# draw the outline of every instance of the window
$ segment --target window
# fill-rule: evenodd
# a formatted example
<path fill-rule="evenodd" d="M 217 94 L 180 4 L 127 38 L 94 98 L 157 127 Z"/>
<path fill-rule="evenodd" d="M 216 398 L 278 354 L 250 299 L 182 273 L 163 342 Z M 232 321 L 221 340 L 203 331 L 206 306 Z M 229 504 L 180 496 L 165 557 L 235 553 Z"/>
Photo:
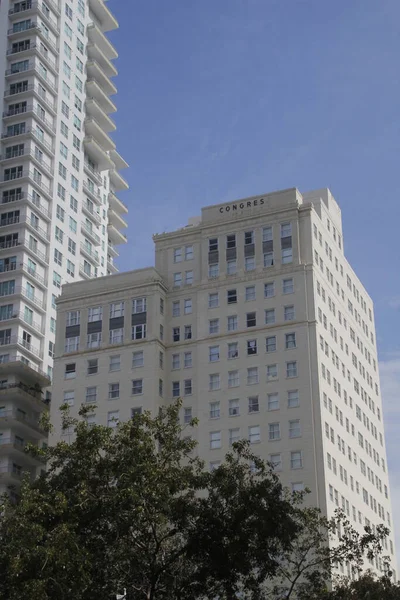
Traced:
<path fill-rule="evenodd" d="M 67 274 L 74 278 L 75 274 L 75 267 L 74 263 L 72 263 L 68 258 L 67 260 Z"/>
<path fill-rule="evenodd" d="M 192 394 L 192 380 L 190 379 L 185 379 L 184 382 L 184 396 L 188 396 Z"/>
<path fill-rule="evenodd" d="M 289 378 L 293 377 L 297 377 L 297 362 L 295 361 L 291 361 L 293 362 L 287 362 L 286 365 L 286 376 Z"/>
<path fill-rule="evenodd" d="M 265 310 L 265 324 L 274 324 L 275 322 L 275 309 L 269 309 Z"/>
<path fill-rule="evenodd" d="M 250 426 L 249 429 L 249 442 L 252 444 L 260 442 L 261 438 L 260 437 L 260 427 L 261 426 L 258 425 L 254 426 Z"/>
<path fill-rule="evenodd" d="M 236 234 L 231 234 L 226 236 L 226 248 L 228 249 L 237 247 L 236 246 Z"/>
<path fill-rule="evenodd" d="M 185 325 L 184 328 L 184 338 L 185 340 L 192 339 L 192 329 L 191 325 Z"/>
<path fill-rule="evenodd" d="M 73 124 L 75 128 L 79 131 L 81 131 L 81 120 L 75 115 L 74 114 L 73 120 Z"/>
<path fill-rule="evenodd" d="M 210 448 L 212 449 L 216 449 L 221 448 L 221 431 L 217 431 L 215 432 L 210 432 Z"/>
<path fill-rule="evenodd" d="M 214 362 L 219 361 L 220 357 L 220 355 L 219 346 L 211 346 L 213 347 L 209 347 L 209 362 Z"/>
<path fill-rule="evenodd" d="M 109 343 L 112 344 L 118 344 L 123 342 L 124 333 L 124 329 L 122 328 L 119 328 L 115 329 L 111 329 L 109 333 Z"/>
<path fill-rule="evenodd" d="M 238 370 L 228 371 L 228 387 L 230 388 L 239 386 L 240 382 L 239 381 L 239 372 Z"/>
<path fill-rule="evenodd" d="M 74 391 L 65 391 L 64 394 L 63 403 L 68 405 L 69 406 L 73 406 L 74 404 L 75 396 Z"/>
<path fill-rule="evenodd" d="M 79 191 L 79 181 L 75 176 L 71 175 L 71 184 L 72 188 L 76 191 Z"/>
<path fill-rule="evenodd" d="M 66 317 L 66 326 L 72 326 L 79 325 L 80 323 L 80 311 L 68 311 Z"/>
<path fill-rule="evenodd" d="M 247 369 L 247 384 L 250 385 L 257 384 L 258 382 L 258 367 L 250 367 L 248 368 Z"/>
<path fill-rule="evenodd" d="M 293 305 L 289 305 L 291 306 L 285 306 L 284 309 L 284 320 L 286 321 L 290 321 L 295 319 L 295 310 Z"/>
<path fill-rule="evenodd" d="M 60 228 L 56 226 L 55 229 L 55 238 L 58 242 L 62 243 L 63 241 L 63 232 Z"/>
<path fill-rule="evenodd" d="M 111 399 L 118 399 L 119 397 L 120 391 L 119 387 L 120 389 L 119 383 L 110 383 L 109 385 L 109 389 L 108 398 Z"/>
<path fill-rule="evenodd" d="M 296 334 L 294 333 L 287 333 L 289 334 L 285 334 L 285 348 L 288 349 L 296 348 Z"/>
<path fill-rule="evenodd" d="M 209 417 L 212 419 L 220 418 L 220 402 L 211 402 L 210 405 Z"/>
<path fill-rule="evenodd" d="M 140 325 L 136 325 L 132 326 L 132 332 L 131 339 L 133 340 L 144 339 L 146 336 L 146 327 L 145 323 Z"/>
<path fill-rule="evenodd" d="M 209 270 L 208 274 L 209 278 L 217 278 L 219 275 L 219 264 L 217 263 L 211 263 L 213 264 L 209 264 Z"/>
<path fill-rule="evenodd" d="M 282 249 L 282 264 L 287 264 L 292 262 L 293 260 L 293 252 L 292 248 L 284 248 L 286 249 Z"/>
<path fill-rule="evenodd" d="M 109 369 L 110 372 L 119 371 L 121 367 L 121 359 L 120 355 L 113 355 L 115 356 L 110 356 Z"/>
<path fill-rule="evenodd" d="M 68 139 L 69 129 L 67 125 L 62 121 L 61 120 L 60 130 L 63 136 L 67 139 Z"/>
<path fill-rule="evenodd" d="M 132 395 L 139 395 L 143 393 L 143 380 L 141 379 L 134 379 L 136 380 L 132 380 Z"/>
<path fill-rule="evenodd" d="M 147 311 L 146 303 L 146 298 L 136 298 L 132 300 L 132 314 L 139 314 Z"/>
<path fill-rule="evenodd" d="M 231 359 L 238 358 L 238 344 L 237 342 L 233 342 L 228 344 L 228 359 Z"/>
<path fill-rule="evenodd" d="M 227 293 L 227 303 L 230 304 L 237 303 L 237 293 L 236 289 L 232 289 L 234 290 L 228 290 Z"/>
<path fill-rule="evenodd" d="M 210 320 L 209 321 L 209 333 L 211 334 L 215 334 L 219 333 L 219 319 L 212 319 Z"/>
<path fill-rule="evenodd" d="M 279 471 L 282 469 L 282 465 L 281 454 L 279 453 L 275 454 L 271 454 L 269 457 L 269 461 L 273 467 L 273 468 L 275 471 Z"/>
<path fill-rule="evenodd" d="M 172 369 L 175 370 L 180 368 L 180 354 L 173 354 L 172 357 Z"/>
<path fill-rule="evenodd" d="M 68 149 L 66 145 L 62 142 L 60 142 L 60 153 L 63 157 L 67 159 L 68 155 Z M 62 197 L 63 200 L 65 200 L 65 188 L 62 187 L 63 186 L 58 186 L 60 187 L 64 190 L 64 193 L 58 193 L 59 196 Z M 62 164 L 60 163 L 59 163 L 60 165 Z"/>
<path fill-rule="evenodd" d="M 102 307 L 100 306 L 96 306 L 98 307 L 94 307 L 88 308 L 88 322 L 94 322 L 102 320 Z"/>
<path fill-rule="evenodd" d="M 256 312 L 246 313 L 246 326 L 248 327 L 252 327 L 256 326 Z"/>
<path fill-rule="evenodd" d="M 173 274 L 173 283 L 174 287 L 180 287 L 182 284 L 182 273 L 178 272 Z"/>
<path fill-rule="evenodd" d="M 232 315 L 227 317 L 227 327 L 228 331 L 233 331 L 237 330 L 238 326 L 238 320 L 237 315 Z"/>
<path fill-rule="evenodd" d="M 269 282 L 264 284 L 264 297 L 267 298 L 273 297 L 275 294 L 274 286 L 274 282 Z"/>
<path fill-rule="evenodd" d="M 304 491 L 304 483 L 302 482 L 295 482 L 293 483 L 292 484 L 292 492 L 296 493 L 297 492 L 299 493 Z"/>
<path fill-rule="evenodd" d="M 278 371 L 277 366 L 276 364 L 272 364 L 267 366 L 267 381 L 270 381 L 276 379 L 278 375 Z"/>
<path fill-rule="evenodd" d="M 247 355 L 252 355 L 257 354 L 257 340 L 248 340 L 247 343 Z"/>
<path fill-rule="evenodd" d="M 290 459 L 291 469 L 297 469 L 302 468 L 303 465 L 302 460 L 302 455 L 301 451 L 295 451 L 290 453 Z"/>
<path fill-rule="evenodd" d="M 278 423 L 269 423 L 269 440 L 271 441 L 280 439 L 280 424 Z"/>
<path fill-rule="evenodd" d="M 219 303 L 219 300 L 218 293 L 211 293 L 209 294 L 208 307 L 210 308 L 214 308 L 218 307 Z"/>
<path fill-rule="evenodd" d="M 180 341 L 180 327 L 174 327 L 173 330 L 173 342 L 177 342 Z"/>
<path fill-rule="evenodd" d="M 87 374 L 90 375 L 97 374 L 98 372 L 98 359 L 91 359 L 87 361 Z"/>
<path fill-rule="evenodd" d="M 180 395 L 180 382 L 178 381 L 173 381 L 172 384 L 172 396 L 175 397 L 179 397 Z"/>
<path fill-rule="evenodd" d="M 263 242 L 273 241 L 273 230 L 271 226 L 269 226 L 263 228 Z"/>
<path fill-rule="evenodd" d="M 85 402 L 88 403 L 96 403 L 97 401 L 97 387 L 95 386 L 90 386 L 92 387 L 87 387 L 86 390 Z"/>
<path fill-rule="evenodd" d="M 279 408 L 279 398 L 278 393 L 272 393 L 267 395 L 267 406 L 269 411 L 276 410 L 280 409 Z"/>
<path fill-rule="evenodd" d="M 134 417 L 138 416 L 142 414 L 142 407 L 135 407 L 131 409 L 131 418 L 136 418 Z"/>
<path fill-rule="evenodd" d="M 220 375 L 218 374 L 210 374 L 209 377 L 209 389 L 210 391 L 220 389 Z"/>
<path fill-rule="evenodd" d="M 229 416 L 239 416 L 240 413 L 239 408 L 239 400 L 237 399 L 231 399 L 233 400 L 229 400 Z"/>
<path fill-rule="evenodd" d="M 186 407 L 183 409 L 184 413 L 184 424 L 190 424 L 192 420 L 192 408 L 190 407 Z"/>
<path fill-rule="evenodd" d="M 298 390 L 291 390 L 293 391 L 288 391 L 288 408 L 291 408 L 299 406 L 299 395 Z"/>
<path fill-rule="evenodd" d="M 62 254 L 59 250 L 55 249 L 54 252 L 54 261 L 57 265 L 62 266 L 62 258 L 63 258 Z"/>
<path fill-rule="evenodd" d="M 69 217 L 69 226 L 70 230 L 74 233 L 77 233 L 77 221 L 71 217 Z"/>
<path fill-rule="evenodd" d="M 229 444 L 231 447 L 234 443 L 239 441 L 240 437 L 240 430 L 239 428 L 229 429 Z"/>
<path fill-rule="evenodd" d="M 250 413 L 259 412 L 259 401 L 258 396 L 253 396 L 248 398 L 248 412 Z"/>
<path fill-rule="evenodd" d="M 185 274 L 185 285 L 192 285 L 193 281 L 193 271 L 186 271 Z"/>
<path fill-rule="evenodd" d="M 137 351 L 133 352 L 132 357 L 132 368 L 136 368 L 143 367 L 144 365 L 144 353 L 141 349 L 141 351 Z"/>
<path fill-rule="evenodd" d="M 255 286 L 247 286 L 245 289 L 245 300 L 247 301 L 251 301 L 256 299 L 256 290 Z"/>
<path fill-rule="evenodd" d="M 53 272 L 53 283 L 57 288 L 61 288 L 61 275 L 54 271 Z"/>
<path fill-rule="evenodd" d="M 283 282 L 283 294 L 287 294 L 294 293 L 294 283 L 292 278 L 288 279 L 284 279 Z"/>
<path fill-rule="evenodd" d="M 185 352 L 184 355 L 184 368 L 188 368 L 192 367 L 192 352 Z"/>
<path fill-rule="evenodd" d="M 175 317 L 179 317 L 180 315 L 180 301 L 174 301 L 172 304 L 172 316 Z"/>
<path fill-rule="evenodd" d="M 273 252 L 269 251 L 271 252 L 265 252 L 263 256 L 264 262 L 264 267 L 269 267 L 273 266 L 274 262 L 273 257 Z"/>
<path fill-rule="evenodd" d="M 296 438 L 301 436 L 300 420 L 293 420 L 289 421 L 289 438 Z"/>
<path fill-rule="evenodd" d="M 276 350 L 276 336 L 271 336 L 266 338 L 266 352 L 275 352 Z"/>
<path fill-rule="evenodd" d="M 245 257 L 245 271 L 251 271 L 255 269 L 255 258 L 254 256 L 252 257 Z"/>
<path fill-rule="evenodd" d="M 175 263 L 181 262 L 182 260 L 182 248 L 177 248 L 173 250 L 174 262 Z"/>
<path fill-rule="evenodd" d="M 119 419 L 119 412 L 118 410 L 116 411 L 111 411 L 107 413 L 107 426 L 113 428 L 114 428 L 118 425 Z"/>
<path fill-rule="evenodd" d="M 65 379 L 71 379 L 76 377 L 76 364 L 74 363 L 70 363 L 65 365 Z"/>
<path fill-rule="evenodd" d="M 193 246 L 185 246 L 185 260 L 192 260 L 193 258 Z"/>
<path fill-rule="evenodd" d="M 65 212 L 63 208 L 59 205 L 57 205 L 56 210 L 56 217 L 62 222 L 64 222 L 65 216 Z"/>
<path fill-rule="evenodd" d="M 70 238 L 68 238 L 68 250 L 71 254 L 75 256 L 76 254 L 76 242 L 75 242 Z"/>
<path fill-rule="evenodd" d="M 89 333 L 87 336 L 87 346 L 89 349 L 92 348 L 99 348 L 101 343 L 102 337 L 102 333 L 100 332 L 96 332 L 94 333 Z"/>
<path fill-rule="evenodd" d="M 218 251 L 218 238 L 212 238 L 208 240 L 209 242 L 209 252 L 213 252 Z"/>
<path fill-rule="evenodd" d="M 192 299 L 185 299 L 184 302 L 184 314 L 191 314 L 192 312 Z"/>

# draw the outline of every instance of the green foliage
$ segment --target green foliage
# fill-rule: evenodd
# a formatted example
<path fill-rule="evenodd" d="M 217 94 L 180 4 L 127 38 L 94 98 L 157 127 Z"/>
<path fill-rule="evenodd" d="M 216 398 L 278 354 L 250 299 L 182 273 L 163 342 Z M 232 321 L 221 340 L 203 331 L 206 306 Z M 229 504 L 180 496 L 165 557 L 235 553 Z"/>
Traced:
<path fill-rule="evenodd" d="M 350 600 L 400 600 L 400 588 L 399 584 L 395 584 L 387 577 L 383 577 L 378 579 L 371 573 L 368 572 L 355 581 L 342 580 L 335 590 L 320 600 Z"/>

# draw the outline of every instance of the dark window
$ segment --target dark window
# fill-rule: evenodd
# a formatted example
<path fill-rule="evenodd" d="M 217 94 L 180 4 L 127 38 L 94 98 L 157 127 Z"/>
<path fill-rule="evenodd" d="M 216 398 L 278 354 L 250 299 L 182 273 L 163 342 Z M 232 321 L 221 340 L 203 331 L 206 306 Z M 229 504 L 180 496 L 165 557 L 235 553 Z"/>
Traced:
<path fill-rule="evenodd" d="M 252 313 L 247 313 L 246 318 L 247 327 L 251 327 L 256 326 L 256 313 L 254 312 L 250 312 Z"/>
<path fill-rule="evenodd" d="M 247 354 L 250 355 L 257 354 L 257 340 L 248 340 L 247 343 Z"/>
<path fill-rule="evenodd" d="M 173 341 L 176 342 L 180 341 L 180 328 L 178 327 L 174 327 L 173 330 Z"/>
<path fill-rule="evenodd" d="M 227 293 L 227 302 L 228 304 L 237 303 L 237 293 L 236 289 L 232 290 L 228 290 Z"/>
<path fill-rule="evenodd" d="M 227 249 L 234 248 L 236 247 L 236 234 L 229 234 L 231 235 L 227 235 L 226 241 L 226 245 Z"/>
<path fill-rule="evenodd" d="M 209 239 L 209 252 L 217 251 L 218 249 L 218 238 L 213 238 Z"/>

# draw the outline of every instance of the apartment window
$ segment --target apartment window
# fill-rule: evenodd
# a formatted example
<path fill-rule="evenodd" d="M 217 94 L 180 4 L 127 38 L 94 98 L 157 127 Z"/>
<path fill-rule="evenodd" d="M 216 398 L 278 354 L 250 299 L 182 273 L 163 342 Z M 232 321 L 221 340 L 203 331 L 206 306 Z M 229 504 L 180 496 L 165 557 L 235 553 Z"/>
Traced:
<path fill-rule="evenodd" d="M 54 271 L 53 272 L 53 283 L 56 287 L 60 289 L 61 287 L 61 275 Z"/>
<path fill-rule="evenodd" d="M 258 367 L 249 367 L 251 368 L 247 368 L 247 384 L 250 385 L 257 384 L 258 382 Z"/>
<path fill-rule="evenodd" d="M 182 261 L 182 248 L 176 248 L 173 250 L 174 262 L 175 263 L 177 263 Z"/>
<path fill-rule="evenodd" d="M 246 257 L 245 260 L 245 269 L 246 271 L 250 271 L 254 270 L 256 265 L 255 262 L 255 258 L 254 256 L 252 257 Z"/>
<path fill-rule="evenodd" d="M 214 263 L 209 265 L 209 270 L 208 274 L 209 278 L 217 278 L 219 275 L 219 265 L 218 263 Z"/>
<path fill-rule="evenodd" d="M 288 349 L 296 348 L 296 334 L 294 333 L 287 333 L 289 334 L 285 334 L 285 348 Z"/>
<path fill-rule="evenodd" d="M 227 317 L 227 325 L 228 331 L 236 331 L 238 327 L 238 320 L 237 315 L 232 315 Z"/>
<path fill-rule="evenodd" d="M 64 222 L 65 216 L 65 212 L 63 208 L 59 205 L 57 205 L 56 210 L 56 217 L 62 222 Z"/>
<path fill-rule="evenodd" d="M 111 329 L 109 333 L 109 343 L 112 344 L 118 344 L 123 342 L 124 330 L 123 328 L 119 328 L 117 329 Z"/>
<path fill-rule="evenodd" d="M 259 412 L 259 401 L 258 396 L 253 396 L 248 398 L 248 412 L 250 413 Z"/>
<path fill-rule="evenodd" d="M 180 272 L 178 272 L 173 274 L 173 283 L 174 287 L 180 287 L 182 284 L 182 273 Z"/>
<path fill-rule="evenodd" d="M 70 363 L 65 365 L 65 379 L 71 379 L 76 377 L 76 363 Z"/>
<path fill-rule="evenodd" d="M 60 142 L 60 153 L 66 160 L 68 157 L 68 149 L 66 145 L 62 142 Z M 59 187 L 61 187 L 64 191 L 64 197 L 61 199 L 65 200 L 65 188 L 62 188 L 63 187 L 59 185 Z M 60 195 L 61 198 L 62 196 L 61 194 L 57 194 Z M 61 164 L 60 162 L 59 164 Z"/>
<path fill-rule="evenodd" d="M 193 246 L 185 246 L 185 260 L 192 260 L 193 258 L 194 253 L 193 252 Z"/>
<path fill-rule="evenodd" d="M 236 234 L 231 234 L 226 236 L 226 248 L 228 249 L 235 248 L 236 246 Z"/>
<path fill-rule="evenodd" d="M 267 252 L 263 254 L 264 263 L 264 267 L 269 267 L 273 266 L 274 262 L 273 257 L 273 252 Z"/>
<path fill-rule="evenodd" d="M 231 447 L 234 443 L 239 441 L 240 437 L 240 430 L 239 428 L 229 429 L 229 444 Z"/>
<path fill-rule="evenodd" d="M 257 340 L 248 340 L 247 343 L 247 355 L 252 355 L 257 354 Z"/>
<path fill-rule="evenodd" d="M 185 325 L 184 328 L 184 339 L 187 340 L 192 339 L 192 329 L 191 325 Z"/>
<path fill-rule="evenodd" d="M 120 355 L 113 355 L 115 356 L 110 356 L 109 366 L 109 370 L 110 372 L 119 371 L 121 367 L 121 359 Z"/>
<path fill-rule="evenodd" d="M 131 418 L 136 418 L 134 417 L 138 416 L 142 414 L 142 407 L 135 407 L 131 409 Z"/>
<path fill-rule="evenodd" d="M 255 286 L 247 286 L 245 290 L 245 297 L 246 301 L 252 301 L 256 299 L 256 290 Z"/>
<path fill-rule="evenodd" d="M 211 334 L 215 334 L 219 333 L 219 319 L 212 319 L 210 320 L 209 321 L 209 333 Z"/>
<path fill-rule="evenodd" d="M 87 374 L 90 375 L 97 374 L 98 372 L 98 359 L 91 359 L 87 361 Z"/>
<path fill-rule="evenodd" d="M 75 395 L 74 391 L 66 391 L 65 390 L 64 395 L 63 403 L 69 405 L 67 406 L 72 406 L 74 405 Z"/>
<path fill-rule="evenodd" d="M 143 379 L 134 379 L 136 380 L 132 380 L 132 395 L 139 395 L 143 393 Z"/>
<path fill-rule="evenodd" d="M 289 438 L 293 438 L 300 437 L 301 435 L 300 420 L 292 420 L 290 421 L 289 422 Z"/>
<path fill-rule="evenodd" d="M 180 315 L 180 301 L 174 301 L 172 304 L 172 316 L 175 317 L 179 317 Z"/>
<path fill-rule="evenodd" d="M 184 424 L 190 424 L 192 420 L 192 408 L 190 407 L 186 407 L 183 409 L 184 413 Z"/>
<path fill-rule="evenodd" d="M 142 349 L 141 351 L 139 351 L 133 352 L 132 357 L 132 368 L 136 368 L 143 367 L 144 365 L 144 353 Z"/>
<path fill-rule="evenodd" d="M 144 339 L 146 336 L 146 327 L 145 323 L 140 325 L 136 325 L 132 326 L 132 335 L 131 339 L 133 340 Z"/>
<path fill-rule="evenodd" d="M 287 362 L 286 365 L 286 375 L 288 378 L 297 377 L 297 362 L 295 361 L 291 361 L 293 362 Z"/>
<path fill-rule="evenodd" d="M 278 410 L 279 408 L 279 398 L 278 393 L 272 393 L 267 395 L 267 403 L 268 409 L 269 411 Z"/>
<path fill-rule="evenodd" d="M 271 226 L 269 226 L 263 228 L 263 238 L 262 236 L 263 242 L 273 241 L 273 230 Z"/>
<path fill-rule="evenodd" d="M 275 352 L 276 350 L 276 336 L 271 336 L 266 338 L 266 352 Z"/>
<path fill-rule="evenodd" d="M 94 322 L 102 320 L 102 309 L 101 305 L 96 307 L 92 307 L 88 308 L 88 322 Z"/>
<path fill-rule="evenodd" d="M 293 305 L 289 305 L 291 306 L 285 306 L 284 309 L 284 320 L 286 321 L 290 321 L 295 319 L 295 310 Z"/>
<path fill-rule="evenodd" d="M 239 380 L 239 372 L 238 370 L 228 371 L 228 387 L 230 388 L 234 387 L 238 387 L 240 383 Z"/>
<path fill-rule="evenodd" d="M 290 279 L 284 279 L 283 282 L 283 294 L 287 294 L 294 293 L 294 282 L 292 278 L 288 278 Z"/>
<path fill-rule="evenodd" d="M 208 307 L 210 308 L 214 308 L 218 307 L 219 303 L 218 293 L 210 293 L 209 296 L 208 303 Z"/>
<path fill-rule="evenodd" d="M 209 377 L 209 390 L 211 391 L 215 390 L 220 389 L 220 375 L 218 374 L 210 374 Z"/>
<path fill-rule="evenodd" d="M 237 399 L 231 399 L 233 400 L 229 400 L 229 416 L 239 416 L 240 412 L 239 407 L 239 400 Z"/>
<path fill-rule="evenodd" d="M 66 327 L 78 325 L 80 324 L 80 311 L 68 311 L 66 317 Z"/>
<path fill-rule="evenodd" d="M 252 444 L 260 442 L 261 438 L 260 437 L 260 427 L 261 426 L 258 425 L 254 426 L 250 426 L 249 429 L 249 442 Z"/>
<path fill-rule="evenodd" d="M 281 436 L 280 435 L 280 423 L 276 422 L 274 423 L 269 423 L 269 439 L 270 441 L 279 440 Z"/>
<path fill-rule="evenodd" d="M 252 327 L 256 326 L 256 312 L 246 313 L 246 323 L 247 327 Z"/>
<path fill-rule="evenodd" d="M 274 286 L 274 282 L 269 282 L 264 284 L 264 296 L 265 298 L 269 298 L 274 297 L 275 293 Z"/>
<path fill-rule="evenodd" d="M 238 344 L 237 342 L 233 342 L 228 344 L 228 359 L 231 359 L 238 358 Z"/>
<path fill-rule="evenodd" d="M 275 322 L 275 309 L 269 309 L 265 310 L 265 324 L 274 324 Z"/>
<path fill-rule="evenodd" d="M 234 290 L 228 290 L 227 293 L 227 303 L 230 304 L 237 303 L 237 293 L 236 289 L 232 289 Z"/>
<path fill-rule="evenodd" d="M 220 402 L 211 402 L 210 405 L 209 417 L 212 419 L 220 418 Z"/>
<path fill-rule="evenodd" d="M 236 273 L 237 271 L 237 263 L 236 259 L 230 259 L 232 260 L 227 260 L 227 273 L 228 275 L 232 275 Z"/>
<path fill-rule="evenodd" d="M 291 469 L 297 469 L 302 468 L 303 465 L 302 460 L 302 455 L 301 451 L 295 451 L 290 453 L 290 459 Z"/>
<path fill-rule="evenodd" d="M 86 390 L 85 402 L 90 404 L 91 403 L 96 403 L 97 401 L 97 387 L 95 386 L 90 386 L 92 387 L 87 387 Z"/>
<path fill-rule="evenodd" d="M 55 238 L 58 242 L 62 243 L 63 241 L 63 232 L 60 228 L 56 226 L 55 229 Z"/>
<path fill-rule="evenodd" d="M 184 355 L 184 368 L 188 368 L 192 367 L 192 352 L 185 352 Z"/>
<path fill-rule="evenodd" d="M 180 368 L 180 354 L 173 354 L 172 357 L 172 369 L 175 370 Z"/>
<path fill-rule="evenodd" d="M 142 314 L 140 313 L 146 312 L 147 309 L 146 304 L 147 306 L 146 298 L 136 298 L 132 300 L 132 314 Z"/>
<path fill-rule="evenodd" d="M 120 388 L 119 383 L 110 383 L 109 385 L 109 389 L 108 398 L 111 399 L 118 399 L 120 395 Z"/>
<path fill-rule="evenodd" d="M 192 299 L 185 299 L 184 302 L 184 314 L 191 314 L 192 312 Z"/>
<path fill-rule="evenodd" d="M 209 252 L 213 252 L 218 251 L 218 238 L 213 238 L 209 239 Z"/>
<path fill-rule="evenodd" d="M 180 341 L 180 327 L 174 327 L 173 330 L 173 342 L 177 342 Z"/>
<path fill-rule="evenodd" d="M 94 333 L 89 333 L 87 336 L 87 347 L 90 348 L 99 348 L 101 343 L 102 338 L 102 334 L 101 332 L 98 332 Z"/>
<path fill-rule="evenodd" d="M 76 254 L 76 242 L 75 242 L 70 238 L 68 238 L 68 250 L 71 254 L 75 256 Z"/>
<path fill-rule="evenodd" d="M 72 263 L 68 258 L 67 260 L 67 274 L 74 278 L 75 274 L 75 267 L 74 263 Z"/>
<path fill-rule="evenodd" d="M 221 448 L 221 431 L 217 431 L 215 432 L 210 432 L 210 448 L 212 449 L 216 449 Z"/>
<path fill-rule="evenodd" d="M 69 226 L 70 230 L 74 233 L 77 233 L 77 221 L 71 217 L 69 217 Z"/>
<path fill-rule="evenodd" d="M 117 427 L 117 426 L 119 422 L 119 412 L 118 410 L 116 411 L 112 411 L 108 412 L 107 417 L 107 426 L 113 428 Z"/>
<path fill-rule="evenodd" d="M 192 379 L 185 379 L 184 382 L 184 396 L 187 396 L 192 395 Z"/>
<path fill-rule="evenodd" d="M 267 366 L 267 381 L 270 381 L 276 379 L 278 375 L 278 371 L 277 366 L 276 364 L 272 364 Z"/>
<path fill-rule="evenodd" d="M 62 266 L 62 258 L 63 258 L 62 254 L 59 250 L 55 249 L 54 252 L 54 261 L 57 265 Z"/>
<path fill-rule="evenodd" d="M 293 260 L 293 252 L 292 248 L 284 248 L 286 249 L 282 249 L 282 264 L 287 264 L 292 262 Z"/>
<path fill-rule="evenodd" d="M 76 150 L 80 151 L 80 141 L 78 137 L 74 134 L 73 135 L 73 146 Z"/>
<path fill-rule="evenodd" d="M 281 454 L 279 453 L 275 454 L 271 454 L 269 457 L 269 461 L 275 471 L 280 471 L 282 468 L 282 463 Z"/>
<path fill-rule="evenodd" d="M 209 347 L 209 362 L 214 362 L 219 361 L 220 357 L 220 353 L 219 346 L 211 346 L 213 347 Z"/>
<path fill-rule="evenodd" d="M 291 390 L 293 391 L 288 391 L 288 408 L 291 408 L 299 406 L 299 394 L 298 390 Z"/>

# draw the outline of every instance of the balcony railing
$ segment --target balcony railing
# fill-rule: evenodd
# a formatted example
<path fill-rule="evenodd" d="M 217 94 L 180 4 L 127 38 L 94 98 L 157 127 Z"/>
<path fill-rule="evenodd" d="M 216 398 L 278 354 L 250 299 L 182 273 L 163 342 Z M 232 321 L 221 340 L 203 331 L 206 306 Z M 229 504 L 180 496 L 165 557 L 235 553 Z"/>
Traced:
<path fill-rule="evenodd" d="M 99 245 L 101 241 L 101 240 L 98 234 L 97 234 L 84 222 L 82 222 L 82 227 L 84 232 L 91 236 L 96 240 Z"/>
<path fill-rule="evenodd" d="M 99 214 L 93 210 L 93 208 L 89 205 L 84 203 L 83 206 L 83 210 L 90 214 L 91 217 L 99 224 L 101 224 L 101 218 Z"/>
<path fill-rule="evenodd" d="M 41 168 L 49 175 L 53 178 L 53 166 L 42 158 L 38 153 L 29 148 L 25 148 L 16 152 L 11 155 L 4 155 L 0 156 L 0 161 L 9 160 L 22 157 L 31 157 L 38 162 Z"/>
<path fill-rule="evenodd" d="M 99 255 L 97 251 L 94 251 L 87 246 L 86 246 L 82 241 L 80 246 L 82 251 L 95 261 L 98 262 L 99 260 Z"/>
<path fill-rule="evenodd" d="M 57 63 L 49 56 L 48 52 L 43 51 L 39 44 L 33 43 L 28 46 L 15 49 L 11 48 L 12 49 L 7 50 L 7 55 L 10 56 L 16 55 L 33 50 L 37 51 L 51 67 L 53 70 L 57 71 L 58 69 Z"/>
<path fill-rule="evenodd" d="M 8 316 L 1 318 L 0 316 L 0 322 L 4 322 L 16 319 L 19 319 L 25 323 L 39 333 L 43 333 L 43 326 L 39 323 L 30 319 L 27 319 L 25 313 L 22 311 L 18 312 L 16 312 L 11 314 Z"/>
<path fill-rule="evenodd" d="M 4 183 L 8 182 L 17 181 L 24 178 L 29 177 L 34 183 L 36 185 L 42 190 L 50 196 L 52 196 L 52 192 L 49 186 L 48 186 L 41 181 L 33 171 L 24 170 L 17 173 L 13 176 L 6 176 L 0 179 L 0 183 Z"/>
<path fill-rule="evenodd" d="M 30 395 L 35 399 L 41 398 L 41 391 L 40 393 L 40 397 L 37 390 L 21 382 L 13 382 L 15 383 L 10 383 L 0 384 L 0 393 L 4 390 L 16 389 L 20 389 L 24 391 L 26 393 Z M 9 360 L 11 361 L 2 361 L 2 363 L 7 362 L 13 362 L 13 360 Z M 14 359 L 17 357 L 13 357 Z"/>
<path fill-rule="evenodd" d="M 29 62 L 25 67 L 18 71 L 14 71 L 11 69 L 7 69 L 5 73 L 6 76 L 15 75 L 21 74 L 29 71 L 33 71 L 55 92 L 57 92 L 57 89 L 54 83 L 52 83 L 46 73 L 38 68 L 34 62 Z"/>
<path fill-rule="evenodd" d="M 93 197 L 97 199 L 95 200 L 101 201 L 101 195 L 99 190 L 92 187 L 85 181 L 83 183 L 83 189 L 89 194 Z"/>
<path fill-rule="evenodd" d="M 6 364 L 19 363 L 22 369 L 32 370 L 36 372 L 48 380 L 48 384 L 50 384 L 49 376 L 37 365 L 30 362 L 28 366 L 25 361 L 23 356 L 17 354 L 13 355 L 6 354 L 0 357 L 0 364 Z M 35 398 L 38 399 L 38 395 L 34 395 Z"/>
<path fill-rule="evenodd" d="M 100 172 L 96 170 L 86 161 L 84 163 L 84 168 L 88 170 L 90 173 L 92 178 L 93 177 L 95 179 L 98 184 L 98 185 L 102 185 L 103 181 L 102 182 L 102 177 Z"/>
<path fill-rule="evenodd" d="M 45 304 L 43 300 L 41 300 L 21 286 L 15 286 L 15 287 L 5 292 L 3 291 L 0 295 L 0 297 L 5 297 L 17 295 L 21 295 L 36 306 L 42 309 L 45 309 Z"/>
<path fill-rule="evenodd" d="M 32 91 L 38 94 L 42 102 L 44 102 L 51 110 L 56 111 L 56 104 L 48 100 L 39 87 L 34 84 L 28 84 L 25 88 L 19 89 L 15 91 L 11 91 L 11 89 L 6 90 L 4 93 L 4 97 L 17 95 L 21 93 L 24 93 Z"/>
<path fill-rule="evenodd" d="M 31 344 L 19 336 L 10 336 L 8 337 L 0 338 L 0 346 L 14 345 L 17 344 L 22 346 L 28 351 L 36 356 L 40 358 L 42 357 L 42 352 Z"/>
<path fill-rule="evenodd" d="M 16 420 L 27 425 L 28 426 L 38 430 L 42 429 L 39 422 L 39 419 L 35 419 L 23 412 L 13 409 L 7 410 L 0 410 L 0 419 L 11 419 Z"/>
<path fill-rule="evenodd" d="M 47 283 L 44 277 L 38 274 L 36 270 L 29 266 L 29 265 L 25 263 L 22 265 L 22 269 L 31 277 L 43 285 L 47 287 Z"/>

